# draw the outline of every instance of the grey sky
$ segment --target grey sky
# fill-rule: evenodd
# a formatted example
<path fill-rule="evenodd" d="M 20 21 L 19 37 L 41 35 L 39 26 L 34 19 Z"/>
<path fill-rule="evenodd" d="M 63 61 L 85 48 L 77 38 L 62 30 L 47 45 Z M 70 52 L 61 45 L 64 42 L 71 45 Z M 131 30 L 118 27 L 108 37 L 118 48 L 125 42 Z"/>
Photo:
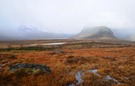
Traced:
<path fill-rule="evenodd" d="M 98 26 L 102 25 L 107 26 L 113 28 L 124 29 L 129 28 L 127 29 L 132 29 L 135 33 L 134 27 L 135 29 L 135 0 L 0 0 L 0 31 L 6 30 L 9 31 L 13 30 L 17 30 L 17 27 L 21 26 L 21 25 L 41 27 L 46 29 L 47 30 L 52 32 L 63 33 L 77 33 L 81 31 L 84 27 Z"/>

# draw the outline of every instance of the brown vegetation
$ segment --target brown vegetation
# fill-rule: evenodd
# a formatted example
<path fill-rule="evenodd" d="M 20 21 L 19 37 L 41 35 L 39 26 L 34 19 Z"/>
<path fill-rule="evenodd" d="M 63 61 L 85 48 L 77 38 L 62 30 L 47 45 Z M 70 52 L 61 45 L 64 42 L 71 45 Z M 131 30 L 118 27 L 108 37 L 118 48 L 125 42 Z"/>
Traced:
<path fill-rule="evenodd" d="M 135 48 L 134 46 L 118 47 L 96 48 L 94 48 L 82 47 L 87 45 L 83 44 L 82 46 L 80 43 L 79 46 L 79 50 L 77 45 L 66 45 L 62 47 L 61 48 L 62 53 L 57 52 L 54 50 L 32 51 L 34 50 L 26 51 L 28 50 L 20 50 L 22 51 L 15 50 L 0 52 L 0 86 L 66 86 L 70 84 L 75 84 L 79 81 L 76 80 L 75 74 L 79 71 L 81 71 L 85 74 L 82 77 L 83 81 L 84 82 L 79 85 L 82 86 L 135 86 Z M 9 70 L 8 66 L 17 63 L 33 63 L 44 64 L 50 67 L 52 71 L 51 73 L 45 74 L 39 74 L 35 75 L 33 74 L 29 75 L 22 73 L 22 71 L 13 74 L 9 72 Z M 114 80 L 107 80 L 104 78 L 108 75 L 109 75 L 120 82 L 120 84 L 119 84 Z M 94 69 L 98 69 L 97 73 L 101 75 L 100 77 L 96 75 L 92 72 L 87 72 L 88 70 L 92 70 Z M 88 43 L 87 46 L 89 46 Z"/>

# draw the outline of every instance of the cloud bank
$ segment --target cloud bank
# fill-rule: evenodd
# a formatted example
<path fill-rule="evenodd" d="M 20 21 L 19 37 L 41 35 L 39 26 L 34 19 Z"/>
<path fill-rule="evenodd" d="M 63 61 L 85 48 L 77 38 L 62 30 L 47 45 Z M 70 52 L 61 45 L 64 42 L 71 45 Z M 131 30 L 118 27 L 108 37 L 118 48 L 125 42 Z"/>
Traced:
<path fill-rule="evenodd" d="M 112 28 L 119 29 L 131 32 L 135 32 L 135 15 L 135 10 L 134 12 L 135 6 L 135 0 L 0 0 L 0 32 L 3 33 L 9 33 L 16 34 L 12 32 L 14 32 L 18 30 L 18 29 L 21 25 L 25 25 L 31 27 L 42 27 L 42 29 L 52 32 L 59 33 L 66 33 L 71 34 L 80 32 L 84 27 L 103 26 L 107 26 Z"/>

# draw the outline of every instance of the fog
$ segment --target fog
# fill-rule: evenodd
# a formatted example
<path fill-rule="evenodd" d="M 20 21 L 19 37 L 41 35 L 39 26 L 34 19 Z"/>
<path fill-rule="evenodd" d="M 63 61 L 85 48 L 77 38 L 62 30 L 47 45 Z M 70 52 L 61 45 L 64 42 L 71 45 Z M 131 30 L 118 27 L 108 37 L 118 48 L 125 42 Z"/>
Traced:
<path fill-rule="evenodd" d="M 14 38 L 17 36 L 22 36 L 26 37 L 28 36 L 24 33 L 37 34 L 35 33 L 39 34 L 33 37 L 38 37 L 40 33 L 41 34 L 48 33 L 65 34 L 69 34 L 71 35 L 79 33 L 82 29 L 86 27 L 105 26 L 110 27 L 119 38 L 128 36 L 127 39 L 130 38 L 133 40 L 135 40 L 135 11 L 135 0 L 0 0 L 0 39 L 10 38 Z M 21 26 L 23 26 L 27 28 L 28 29 L 20 29 Z M 45 38 L 43 34 L 41 38 Z"/>

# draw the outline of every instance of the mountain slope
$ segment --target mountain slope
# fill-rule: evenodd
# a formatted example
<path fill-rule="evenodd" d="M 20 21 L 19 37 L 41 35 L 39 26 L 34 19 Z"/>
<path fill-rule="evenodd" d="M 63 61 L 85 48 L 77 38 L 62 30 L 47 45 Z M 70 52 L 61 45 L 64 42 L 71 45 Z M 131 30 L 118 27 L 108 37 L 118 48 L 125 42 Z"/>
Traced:
<path fill-rule="evenodd" d="M 104 26 L 101 26 L 93 28 L 88 28 L 81 30 L 83 31 L 78 34 L 72 37 L 74 39 L 102 39 L 105 40 L 103 39 L 108 40 L 113 40 L 111 39 L 116 40 L 117 39 L 114 35 L 110 28 Z"/>
<path fill-rule="evenodd" d="M 39 27 L 31 27 L 21 26 L 15 31 L 11 31 L 10 34 L 5 34 L 8 32 L 4 31 L 1 35 L 0 33 L 0 41 L 7 40 L 39 40 L 42 39 L 40 40 L 45 39 L 64 39 L 70 37 L 70 35 L 65 34 L 61 34 L 49 32 L 44 29 L 43 29 Z"/>

